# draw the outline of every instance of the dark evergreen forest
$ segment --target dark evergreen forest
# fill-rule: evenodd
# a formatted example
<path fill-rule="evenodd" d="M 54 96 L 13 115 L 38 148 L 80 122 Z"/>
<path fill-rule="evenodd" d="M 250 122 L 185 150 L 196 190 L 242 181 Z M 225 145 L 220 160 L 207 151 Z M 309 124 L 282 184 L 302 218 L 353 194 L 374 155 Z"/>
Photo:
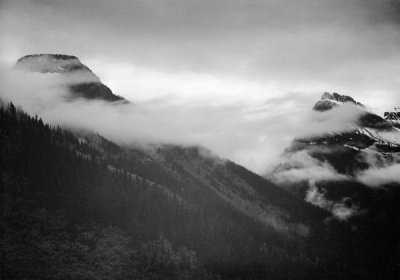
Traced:
<path fill-rule="evenodd" d="M 369 197 L 373 205 L 388 205 L 383 213 L 378 211 L 367 226 L 364 218 L 351 224 L 329 220 L 329 213 L 302 201 L 255 174 L 229 161 L 203 181 L 185 171 L 176 159 L 194 158 L 205 165 L 213 164 L 195 148 L 160 147 L 154 152 L 164 157 L 160 162 L 139 149 L 119 146 L 98 135 L 88 133 L 78 137 L 77 133 L 45 124 L 40 118 L 30 116 L 11 104 L 0 106 L 0 138 L 1 160 L 0 164 L 1 226 L 1 279 L 344 279 L 350 277 L 357 279 L 395 279 L 398 275 L 398 230 L 399 218 L 398 187 L 383 194 Z M 265 202 L 286 209 L 290 214 L 285 221 L 290 225 L 301 222 L 310 228 L 310 234 L 303 236 L 278 232 L 245 215 L 220 198 L 208 187 L 206 182 L 226 182 L 234 187 L 233 172 L 255 188 Z M 354 226 L 364 227 L 363 231 L 355 233 Z M 197 172 L 202 173 L 201 164 Z"/>

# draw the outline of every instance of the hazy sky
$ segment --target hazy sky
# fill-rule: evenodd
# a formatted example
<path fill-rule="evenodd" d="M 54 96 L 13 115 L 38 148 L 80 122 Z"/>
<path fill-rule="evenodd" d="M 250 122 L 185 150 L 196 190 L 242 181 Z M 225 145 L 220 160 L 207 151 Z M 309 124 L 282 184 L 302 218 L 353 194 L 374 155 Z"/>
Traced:
<path fill-rule="evenodd" d="M 257 102 L 288 92 L 311 95 L 314 100 L 324 91 L 335 91 L 351 95 L 370 106 L 382 111 L 399 103 L 400 73 L 400 0 L 269 0 L 263 1 L 239 0 L 197 1 L 185 0 L 112 0 L 12 0 L 1 3 L 1 60 L 14 62 L 20 56 L 31 53 L 63 53 L 76 55 L 117 92 L 132 100 L 152 98 L 167 95 L 189 98 L 214 99 L 209 102 L 221 102 L 240 99 L 253 99 Z"/>
<path fill-rule="evenodd" d="M 221 118 L 231 118 L 229 127 L 220 123 L 216 128 L 219 134 L 236 133 L 234 123 L 238 119 L 259 119 L 262 114 L 270 116 L 268 124 L 278 120 L 278 116 L 293 117 L 312 106 L 324 91 L 337 92 L 350 95 L 379 113 L 400 105 L 400 0 L 274 0 L 257 1 L 231 0 L 196 1 L 186 0 L 12 0 L 0 1 L 0 61 L 6 65 L 11 65 L 21 56 L 33 53 L 62 53 L 78 56 L 82 62 L 92 69 L 114 92 L 138 104 L 158 104 L 164 113 L 180 110 L 179 117 L 185 118 L 185 114 L 197 114 L 195 120 L 200 128 L 210 126 Z M 265 167 L 243 158 L 243 154 L 257 156 L 260 150 L 242 150 L 230 146 L 221 153 L 258 171 Z M 253 126 L 242 122 L 237 129 L 246 128 L 240 138 L 243 147 L 253 145 L 251 141 L 242 138 L 257 137 L 258 144 L 266 139 L 273 130 L 263 135 L 255 132 L 261 129 L 260 122 Z M 214 140 L 199 138 L 217 151 L 225 145 L 221 139 L 217 146 Z"/>

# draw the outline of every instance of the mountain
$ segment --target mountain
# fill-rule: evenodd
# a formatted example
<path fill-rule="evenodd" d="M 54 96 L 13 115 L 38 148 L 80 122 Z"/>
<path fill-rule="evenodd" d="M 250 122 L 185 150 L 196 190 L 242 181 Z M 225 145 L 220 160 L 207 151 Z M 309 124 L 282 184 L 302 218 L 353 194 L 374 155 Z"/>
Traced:
<path fill-rule="evenodd" d="M 394 108 L 394 111 L 389 112 L 385 112 L 384 114 L 384 118 L 394 126 L 398 128 L 400 128 L 400 108 L 398 107 Z"/>
<path fill-rule="evenodd" d="M 95 279 L 102 277 L 109 279 L 143 279 L 221 279 L 304 279 L 311 275 L 329 275 L 335 270 L 338 253 L 329 250 L 335 246 L 330 241 L 331 231 L 325 232 L 321 227 L 328 213 L 299 199 L 268 181 L 236 164 L 213 156 L 206 150 L 197 147 L 155 146 L 148 150 L 119 146 L 98 135 L 91 133 L 74 133 L 44 124 L 40 119 L 31 117 L 9 104 L 0 107 L 1 132 L 1 166 L 3 213 L 1 221 L 2 235 L 1 251 L 6 255 L 3 274 L 8 279 L 22 279 L 27 276 L 54 279 L 69 277 Z"/>
<path fill-rule="evenodd" d="M 63 54 L 35 54 L 24 56 L 17 61 L 15 68 L 19 70 L 32 72 L 47 73 L 56 73 L 62 78 L 63 84 L 70 94 L 68 98 L 72 99 L 79 98 L 103 100 L 108 102 L 129 103 L 128 101 L 121 97 L 116 95 L 105 85 L 101 82 L 99 77 L 94 74 L 86 65 L 82 64 L 80 60 L 77 57 Z"/>
<path fill-rule="evenodd" d="M 348 96 L 340 95 L 336 93 L 332 94 L 324 93 L 320 101 L 318 101 L 312 109 L 324 114 L 329 111 L 333 111 L 333 118 L 340 119 L 341 111 L 336 109 L 346 103 L 354 105 L 351 109 L 353 114 L 356 118 L 351 126 L 337 132 L 334 131 L 330 132 L 328 127 L 326 132 L 314 136 L 295 139 L 290 146 L 286 150 L 283 156 L 283 162 L 276 167 L 267 177 L 273 177 L 285 172 L 299 170 L 303 167 L 301 163 L 290 162 L 295 154 L 302 154 L 308 157 L 321 167 L 324 165 L 330 167 L 331 173 L 337 173 L 340 178 L 361 183 L 357 176 L 369 170 L 380 167 L 385 167 L 398 164 L 400 161 L 400 131 L 396 126 L 395 112 L 391 114 L 387 113 L 385 119 L 367 110 L 365 106 Z M 297 182 L 295 188 L 299 190 Z"/>
<path fill-rule="evenodd" d="M 313 109 L 317 111 L 324 111 L 329 110 L 342 104 L 348 102 L 359 106 L 363 108 L 365 108 L 365 106 L 364 105 L 360 103 L 355 101 L 352 97 L 344 95 L 340 95 L 340 94 L 334 92 L 334 93 L 325 92 L 322 96 L 320 101 L 319 101 L 314 105 Z"/>
<path fill-rule="evenodd" d="M 365 106 L 348 96 L 343 95 L 324 93 L 313 109 L 321 114 L 321 121 L 329 117 L 340 121 L 342 112 L 350 113 L 356 117 L 351 126 L 344 126 L 342 131 L 330 131 L 328 126 L 325 132 L 313 136 L 295 139 L 282 156 L 282 161 L 270 172 L 265 176 L 280 186 L 308 202 L 332 213 L 333 217 L 352 228 L 355 240 L 360 238 L 364 240 L 365 252 L 357 254 L 359 259 L 371 254 L 378 255 L 393 266 L 400 261 L 400 251 L 398 245 L 400 241 L 400 220 L 398 216 L 399 211 L 400 187 L 400 131 L 396 124 L 397 112 L 385 114 L 385 119 L 367 110 Z M 393 275 L 398 275 L 398 270 L 392 268 Z M 379 279 L 388 277 L 375 276 Z M 345 105 L 346 111 L 340 109 Z"/>
<path fill-rule="evenodd" d="M 0 105 L 0 166 L 2 213 L 0 217 L 2 263 L 1 274 L 4 279 L 305 279 L 397 279 L 399 273 L 398 262 L 398 239 L 397 222 L 399 188 L 379 189 L 373 192 L 358 182 L 352 182 L 349 188 L 354 194 L 335 193 L 333 186 L 317 184 L 306 189 L 306 199 L 290 188 L 276 184 L 227 159 L 222 159 L 201 147 L 158 144 L 143 148 L 119 145 L 94 132 L 74 131 L 59 127 L 51 127 L 39 118 L 30 116 L 10 103 Z M 55 73 L 64 79 L 71 92 L 71 98 L 101 99 L 114 102 L 105 98 L 97 90 L 75 93 L 73 85 L 85 84 L 89 80 L 101 88 L 101 80 L 75 57 L 60 55 L 34 55 L 19 59 L 16 68 L 43 73 Z M 299 139 L 287 153 L 303 150 L 310 151 L 309 146 L 328 145 L 328 140 L 350 152 L 356 151 L 347 137 L 335 142 L 332 133 L 319 143 L 309 139 Z M 360 127 L 382 131 L 391 131 L 386 121 L 372 114 L 360 123 Z M 361 147 L 378 148 L 379 141 L 360 132 Z M 349 98 L 335 98 L 337 102 L 348 102 Z M 389 142 L 383 142 L 386 148 L 393 148 Z M 322 201 L 328 201 L 327 207 L 320 207 Z M 309 154 L 317 159 L 317 154 Z M 368 207 L 368 213 L 362 212 Z"/>
<path fill-rule="evenodd" d="M 313 157 L 319 160 L 325 160 L 334 167 L 337 172 L 344 175 L 353 175 L 361 170 L 371 167 L 373 165 L 365 161 L 366 154 L 373 154 L 377 157 L 382 157 L 386 164 L 394 163 L 398 161 L 398 157 L 400 150 L 400 131 L 396 126 L 396 112 L 391 113 L 385 113 L 386 119 L 383 118 L 367 110 L 363 104 L 356 102 L 353 98 L 344 95 L 324 93 L 319 101 L 314 105 L 313 110 L 323 113 L 334 110 L 347 103 L 354 105 L 351 109 L 356 118 L 351 127 L 347 127 L 338 132 L 334 131 L 330 132 L 328 127 L 326 132 L 314 136 L 295 139 L 290 147 L 288 147 L 285 153 L 287 155 L 301 151 L 305 151 Z M 333 118 L 339 119 L 341 111 L 334 111 Z"/>

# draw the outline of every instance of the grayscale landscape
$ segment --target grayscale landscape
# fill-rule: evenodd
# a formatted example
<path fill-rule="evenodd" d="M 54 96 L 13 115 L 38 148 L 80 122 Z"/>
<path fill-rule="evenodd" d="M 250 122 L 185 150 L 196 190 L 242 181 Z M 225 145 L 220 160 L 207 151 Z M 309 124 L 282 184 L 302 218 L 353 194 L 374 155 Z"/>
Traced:
<path fill-rule="evenodd" d="M 68 0 L 0 0 L 0 279 L 86 279 L 144 280 L 167 279 L 217 279 L 221 280 L 304 279 L 400 279 L 400 2 L 396 0 L 247 0 L 212 1 L 200 0 Z"/>

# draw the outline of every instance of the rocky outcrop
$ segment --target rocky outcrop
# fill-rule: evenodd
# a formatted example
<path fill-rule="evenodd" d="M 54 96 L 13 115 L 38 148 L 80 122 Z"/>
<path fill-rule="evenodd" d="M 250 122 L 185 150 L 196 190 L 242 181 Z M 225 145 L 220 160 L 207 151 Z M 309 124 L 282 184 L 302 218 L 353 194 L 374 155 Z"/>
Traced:
<path fill-rule="evenodd" d="M 344 95 L 340 95 L 340 94 L 334 92 L 334 93 L 325 92 L 322 96 L 320 101 L 319 101 L 314 105 L 313 109 L 317 111 L 324 111 L 329 110 L 344 103 L 349 102 L 359 106 L 363 108 L 365 107 L 364 105 L 360 103 L 355 101 L 352 97 Z"/>
<path fill-rule="evenodd" d="M 35 54 L 24 56 L 17 61 L 15 68 L 23 71 L 36 72 L 45 74 L 50 73 L 58 73 L 62 78 L 63 83 L 67 88 L 70 94 L 67 98 L 69 99 L 82 98 L 86 99 L 103 100 L 109 102 L 129 103 L 128 101 L 112 92 L 110 88 L 103 84 L 98 76 L 97 76 L 75 56 L 60 54 Z"/>
<path fill-rule="evenodd" d="M 400 128 L 400 107 L 396 107 L 395 106 L 394 111 L 389 112 L 385 112 L 384 115 L 385 120 L 389 122 L 393 125 L 398 128 Z"/>

